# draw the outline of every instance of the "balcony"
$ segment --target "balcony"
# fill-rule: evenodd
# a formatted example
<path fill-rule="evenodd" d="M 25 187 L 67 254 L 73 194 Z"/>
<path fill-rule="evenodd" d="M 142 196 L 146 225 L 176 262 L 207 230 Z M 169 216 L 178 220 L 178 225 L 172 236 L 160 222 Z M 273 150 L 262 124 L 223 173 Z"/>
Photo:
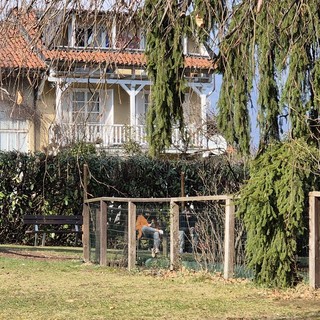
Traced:
<path fill-rule="evenodd" d="M 144 125 L 138 125 L 132 126 L 121 124 L 110 125 L 96 124 L 88 124 L 84 125 L 80 124 L 70 124 L 64 123 L 59 126 L 57 125 L 50 130 L 50 141 L 57 143 L 60 145 L 68 145 L 80 141 L 95 144 L 104 149 L 116 148 L 121 149 L 126 143 L 134 141 L 140 145 L 142 149 L 147 149 L 148 145 L 146 137 L 146 129 Z M 206 140 L 203 135 L 201 129 L 189 126 L 183 139 L 177 127 L 175 128 L 172 135 L 172 146 L 166 151 L 171 152 L 192 152 L 206 150 Z"/>

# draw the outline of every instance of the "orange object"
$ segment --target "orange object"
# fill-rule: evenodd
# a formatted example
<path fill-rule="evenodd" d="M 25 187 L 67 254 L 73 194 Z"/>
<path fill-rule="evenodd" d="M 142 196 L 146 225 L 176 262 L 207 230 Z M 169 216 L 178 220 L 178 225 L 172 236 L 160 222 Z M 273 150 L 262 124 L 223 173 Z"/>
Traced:
<path fill-rule="evenodd" d="M 142 235 L 142 227 L 145 226 L 149 226 L 149 224 L 147 220 L 143 215 L 139 215 L 137 218 L 136 223 L 136 229 L 138 232 L 138 239 L 140 239 Z"/>

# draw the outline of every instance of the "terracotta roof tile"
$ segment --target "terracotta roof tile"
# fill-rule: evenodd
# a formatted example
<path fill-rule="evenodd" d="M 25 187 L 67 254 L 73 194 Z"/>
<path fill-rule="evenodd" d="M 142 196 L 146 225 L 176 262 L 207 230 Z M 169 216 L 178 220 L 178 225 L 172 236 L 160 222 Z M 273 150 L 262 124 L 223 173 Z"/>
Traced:
<path fill-rule="evenodd" d="M 120 52 L 112 51 L 114 52 L 99 51 L 59 50 L 49 50 L 45 52 L 45 57 L 49 60 L 70 62 L 97 63 L 102 63 L 131 66 L 140 67 L 146 67 L 146 58 L 144 54 L 140 52 Z M 189 68 L 202 69 L 214 69 L 215 66 L 213 61 L 208 58 L 202 57 L 185 57 L 185 67 Z"/>
<path fill-rule="evenodd" d="M 202 57 L 196 57 L 188 56 L 186 57 L 185 58 L 185 66 L 189 68 L 202 69 L 207 69 L 212 70 L 216 69 L 216 65 L 214 61 L 208 58 Z"/>
<path fill-rule="evenodd" d="M 25 13 L 13 12 L 12 16 L 9 21 L 3 22 L 0 26 L 0 67 L 15 68 L 45 68 L 45 61 L 50 64 L 50 61 L 57 62 L 76 63 L 78 62 L 96 64 L 102 63 L 133 67 L 146 67 L 146 57 L 143 52 L 131 52 L 109 51 L 99 49 L 95 50 L 80 50 L 64 49 L 48 50 L 44 48 L 39 38 L 38 29 L 38 21 L 35 12 Z M 214 62 L 208 58 L 205 57 L 185 56 L 185 68 L 210 70 L 215 69 Z"/>
<path fill-rule="evenodd" d="M 45 68 L 45 64 L 36 53 L 32 51 L 32 49 L 18 28 L 15 22 L 8 22 L 1 23 L 0 28 L 0 67 L 5 68 L 23 68 L 34 69 Z"/>
<path fill-rule="evenodd" d="M 58 60 L 68 62 L 100 63 L 115 64 L 121 65 L 136 66 L 145 66 L 146 63 L 144 54 L 140 53 L 131 53 L 113 52 L 91 51 L 78 51 L 72 50 L 68 51 L 56 50 L 52 50 L 46 51 L 44 53 L 47 59 L 55 61 Z"/>

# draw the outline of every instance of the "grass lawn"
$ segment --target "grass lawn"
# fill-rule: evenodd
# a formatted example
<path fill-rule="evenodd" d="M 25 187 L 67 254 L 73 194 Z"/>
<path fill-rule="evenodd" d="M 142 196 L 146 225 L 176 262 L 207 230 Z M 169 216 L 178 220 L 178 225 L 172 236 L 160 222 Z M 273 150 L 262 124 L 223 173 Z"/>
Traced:
<path fill-rule="evenodd" d="M 257 287 L 248 280 L 225 281 L 220 276 L 185 271 L 173 272 L 165 270 L 147 270 L 128 273 L 125 269 L 116 269 L 83 263 L 81 248 L 41 248 L 0 245 L 0 319 L 113 319 L 212 319 L 320 319 L 320 290 L 310 290 L 307 285 L 299 285 L 296 289 L 279 290 Z"/>

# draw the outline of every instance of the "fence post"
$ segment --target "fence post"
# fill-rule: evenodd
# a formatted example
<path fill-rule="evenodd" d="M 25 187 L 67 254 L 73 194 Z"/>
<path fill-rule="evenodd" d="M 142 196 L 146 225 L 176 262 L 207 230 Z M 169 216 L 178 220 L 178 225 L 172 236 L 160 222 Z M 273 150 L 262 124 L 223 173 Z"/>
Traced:
<path fill-rule="evenodd" d="M 234 256 L 235 252 L 234 239 L 235 217 L 235 207 L 233 202 L 231 198 L 226 198 L 225 215 L 225 226 L 224 249 L 224 278 L 226 279 L 233 278 L 234 268 Z"/>
<path fill-rule="evenodd" d="M 94 262 L 96 263 L 100 263 L 100 247 L 101 249 L 100 240 L 100 233 L 101 229 L 100 225 L 101 219 L 101 214 L 100 201 L 99 204 L 99 209 L 98 207 L 94 207 L 94 211 L 93 216 L 95 217 L 95 221 L 93 223 L 93 229 L 95 237 L 95 243 L 94 241 L 95 251 L 94 250 L 95 255 Z"/>
<path fill-rule="evenodd" d="M 99 225 L 100 227 L 99 234 L 100 240 L 99 238 L 100 248 L 99 262 L 101 266 L 106 266 L 107 262 L 107 256 L 106 258 L 107 248 L 107 205 L 105 201 L 101 200 L 100 203 L 100 213 L 99 217 L 100 221 Z"/>
<path fill-rule="evenodd" d="M 319 220 L 320 207 L 319 200 L 316 194 L 310 191 L 309 196 L 309 282 L 311 287 L 315 289 L 320 287 L 320 264 L 319 241 L 320 239 L 319 234 L 319 226 L 320 218 Z"/>
<path fill-rule="evenodd" d="M 85 164 L 83 166 L 83 198 L 85 201 L 88 197 L 88 166 L 89 165 Z"/>
<path fill-rule="evenodd" d="M 178 266 L 178 262 L 179 242 L 179 207 L 176 203 L 172 202 L 170 204 L 170 270 L 176 270 Z"/>
<path fill-rule="evenodd" d="M 129 271 L 135 268 L 136 262 L 136 231 L 135 227 L 136 221 L 136 206 L 133 202 L 129 201 L 128 204 L 128 256 L 128 269 Z"/>
<path fill-rule="evenodd" d="M 181 197 L 185 197 L 185 174 L 182 170 L 181 175 Z M 185 208 L 185 202 L 182 202 L 181 205 L 181 211 L 183 212 Z"/>
<path fill-rule="evenodd" d="M 83 254 L 83 258 L 84 262 L 89 262 L 90 260 L 90 234 L 89 225 L 90 221 L 89 204 L 85 203 L 83 205 L 83 214 L 82 212 L 83 217 L 83 221 L 82 230 L 83 234 L 82 234 Z"/>
<path fill-rule="evenodd" d="M 90 260 L 90 232 L 89 227 L 90 217 L 89 208 L 89 204 L 86 204 L 85 201 L 87 198 L 88 176 L 88 167 L 85 163 L 83 166 L 83 211 L 82 215 L 83 215 L 82 236 L 83 254 L 83 258 L 84 262 L 89 262 Z"/>

